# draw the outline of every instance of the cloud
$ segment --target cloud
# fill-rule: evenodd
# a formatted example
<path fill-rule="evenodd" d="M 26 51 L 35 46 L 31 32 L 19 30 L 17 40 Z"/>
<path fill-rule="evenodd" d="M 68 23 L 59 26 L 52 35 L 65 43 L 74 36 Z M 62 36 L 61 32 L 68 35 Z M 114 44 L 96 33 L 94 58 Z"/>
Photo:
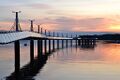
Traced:
<path fill-rule="evenodd" d="M 38 24 L 40 20 L 45 26 L 45 24 L 49 25 L 47 28 L 47 26 L 44 28 L 53 29 L 59 30 L 72 31 L 101 31 L 105 29 L 106 29 L 107 24 L 109 24 L 109 23 L 108 19 L 104 18 L 85 18 L 79 19 L 73 18 L 63 17 L 59 17 L 55 19 L 46 18 L 39 20 L 38 19 Z M 54 27 L 53 25 L 54 23 Z"/>
<path fill-rule="evenodd" d="M 9 21 L 5 21 L 7 22 L 0 22 L 0 30 L 10 30 L 11 26 L 12 28 L 13 23 Z"/>
<path fill-rule="evenodd" d="M 29 7 L 40 9 L 51 9 L 52 7 L 52 6 L 47 4 L 41 3 L 37 3 L 33 4 L 26 5 Z"/>
<path fill-rule="evenodd" d="M 120 24 L 118 24 L 118 21 L 114 21 L 117 19 L 100 18 L 83 18 L 67 17 L 59 17 L 55 18 L 45 17 L 47 18 L 43 18 L 36 20 L 35 20 L 34 24 L 35 22 L 34 27 L 37 32 L 37 25 L 40 24 L 41 24 L 41 27 L 45 28 L 45 29 L 53 31 L 53 30 L 64 31 L 79 31 L 77 32 L 82 31 L 95 31 L 93 32 L 100 31 L 98 32 L 103 31 L 112 31 L 110 27 L 112 24 L 112 28 L 115 26 L 113 25 L 117 25 L 116 27 L 118 28 Z M 30 23 L 28 21 L 20 20 L 22 29 L 25 30 L 23 29 L 28 29 L 28 31 L 30 27 Z M 14 23 L 13 22 L 13 21 L 9 23 L 5 23 L 1 22 L 0 25 L 7 26 Z M 6 27 L 2 27 L 2 28 L 6 28 L 7 29 Z"/>
<path fill-rule="evenodd" d="M 72 31 L 70 30 L 84 31 L 92 31 L 97 29 L 101 29 L 101 28 L 105 27 L 106 23 L 106 20 L 103 18 L 85 18 L 81 19 L 67 18 L 63 17 L 65 18 L 61 18 L 57 19 L 56 20 L 60 27 L 61 25 L 62 28 L 67 27 L 64 29 L 68 30 Z"/>

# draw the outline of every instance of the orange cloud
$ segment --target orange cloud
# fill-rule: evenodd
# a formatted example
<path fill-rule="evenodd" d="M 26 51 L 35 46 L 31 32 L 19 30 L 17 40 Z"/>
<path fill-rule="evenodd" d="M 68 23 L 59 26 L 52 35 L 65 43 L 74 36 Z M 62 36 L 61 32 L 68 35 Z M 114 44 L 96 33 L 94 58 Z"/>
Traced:
<path fill-rule="evenodd" d="M 0 22 L 0 30 L 10 30 L 11 26 L 12 28 L 13 23 L 11 22 Z"/>
<path fill-rule="evenodd" d="M 41 28 L 42 26 L 43 28 L 51 31 L 56 30 L 71 31 L 76 31 L 78 32 L 83 31 L 87 31 L 91 32 L 89 31 L 94 32 L 92 31 L 97 32 L 119 32 L 120 30 L 120 26 L 119 21 L 120 23 L 119 18 L 117 21 L 116 17 L 110 18 L 109 17 L 105 18 L 93 18 L 91 17 L 87 18 L 87 17 L 85 18 L 81 17 L 83 18 L 78 17 L 80 18 L 74 17 L 58 17 L 56 18 L 44 18 L 36 20 L 35 19 L 34 26 L 34 30 L 37 31 L 37 27 L 38 28 L 36 24 L 41 24 Z M 7 22 L 0 22 L 1 28 L 0 26 L 0 30 L 6 30 L 10 29 L 13 23 L 14 22 L 9 21 Z M 21 21 L 21 28 L 24 30 L 30 30 L 30 23 L 27 21 Z"/>

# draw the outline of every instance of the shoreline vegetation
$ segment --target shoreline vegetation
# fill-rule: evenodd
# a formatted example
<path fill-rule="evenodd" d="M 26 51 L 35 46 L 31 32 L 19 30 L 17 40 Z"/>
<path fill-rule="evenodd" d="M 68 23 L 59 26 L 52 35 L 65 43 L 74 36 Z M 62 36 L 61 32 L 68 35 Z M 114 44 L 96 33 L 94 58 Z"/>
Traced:
<path fill-rule="evenodd" d="M 120 34 L 104 34 L 102 35 L 80 35 L 79 38 L 84 39 L 93 39 L 102 40 L 107 43 L 120 43 Z"/>

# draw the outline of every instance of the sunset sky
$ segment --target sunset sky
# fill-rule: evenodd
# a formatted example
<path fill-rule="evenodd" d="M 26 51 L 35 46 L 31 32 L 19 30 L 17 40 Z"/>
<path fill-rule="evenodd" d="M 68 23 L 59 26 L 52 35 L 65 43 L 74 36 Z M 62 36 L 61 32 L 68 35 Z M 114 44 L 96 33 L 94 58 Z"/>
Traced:
<path fill-rule="evenodd" d="M 20 20 L 22 29 L 29 29 L 30 25 L 29 19 L 35 19 L 35 26 L 33 27 L 37 28 L 37 24 L 41 24 L 41 26 L 49 30 L 56 30 L 75 31 L 84 31 L 103 32 L 120 32 L 120 0 L 1 0 L 0 3 L 0 30 L 10 29 L 14 22 L 15 16 L 15 14 L 11 12 L 14 11 L 22 11 L 19 15 Z"/>

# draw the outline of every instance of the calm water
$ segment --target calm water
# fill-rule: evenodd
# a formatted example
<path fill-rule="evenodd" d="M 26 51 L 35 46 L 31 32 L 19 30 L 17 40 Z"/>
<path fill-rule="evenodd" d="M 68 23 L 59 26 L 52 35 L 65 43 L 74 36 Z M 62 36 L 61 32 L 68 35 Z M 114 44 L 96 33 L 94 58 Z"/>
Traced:
<path fill-rule="evenodd" d="M 46 64 L 44 66 L 34 78 L 36 80 L 108 80 L 120 80 L 120 44 L 104 44 L 100 42 L 93 48 L 89 48 L 75 47 L 70 48 L 62 49 L 56 52 L 55 52 L 50 56 L 49 57 Z M 5 77 L 10 75 L 14 70 L 14 51 L 13 44 L 10 44 L 6 45 L 1 45 L 0 48 L 0 79 L 4 79 Z M 25 43 L 24 41 L 21 45 L 21 68 L 30 61 L 29 60 L 29 46 L 24 47 L 23 43 Z M 37 54 L 37 49 L 35 45 L 35 54 Z"/>

